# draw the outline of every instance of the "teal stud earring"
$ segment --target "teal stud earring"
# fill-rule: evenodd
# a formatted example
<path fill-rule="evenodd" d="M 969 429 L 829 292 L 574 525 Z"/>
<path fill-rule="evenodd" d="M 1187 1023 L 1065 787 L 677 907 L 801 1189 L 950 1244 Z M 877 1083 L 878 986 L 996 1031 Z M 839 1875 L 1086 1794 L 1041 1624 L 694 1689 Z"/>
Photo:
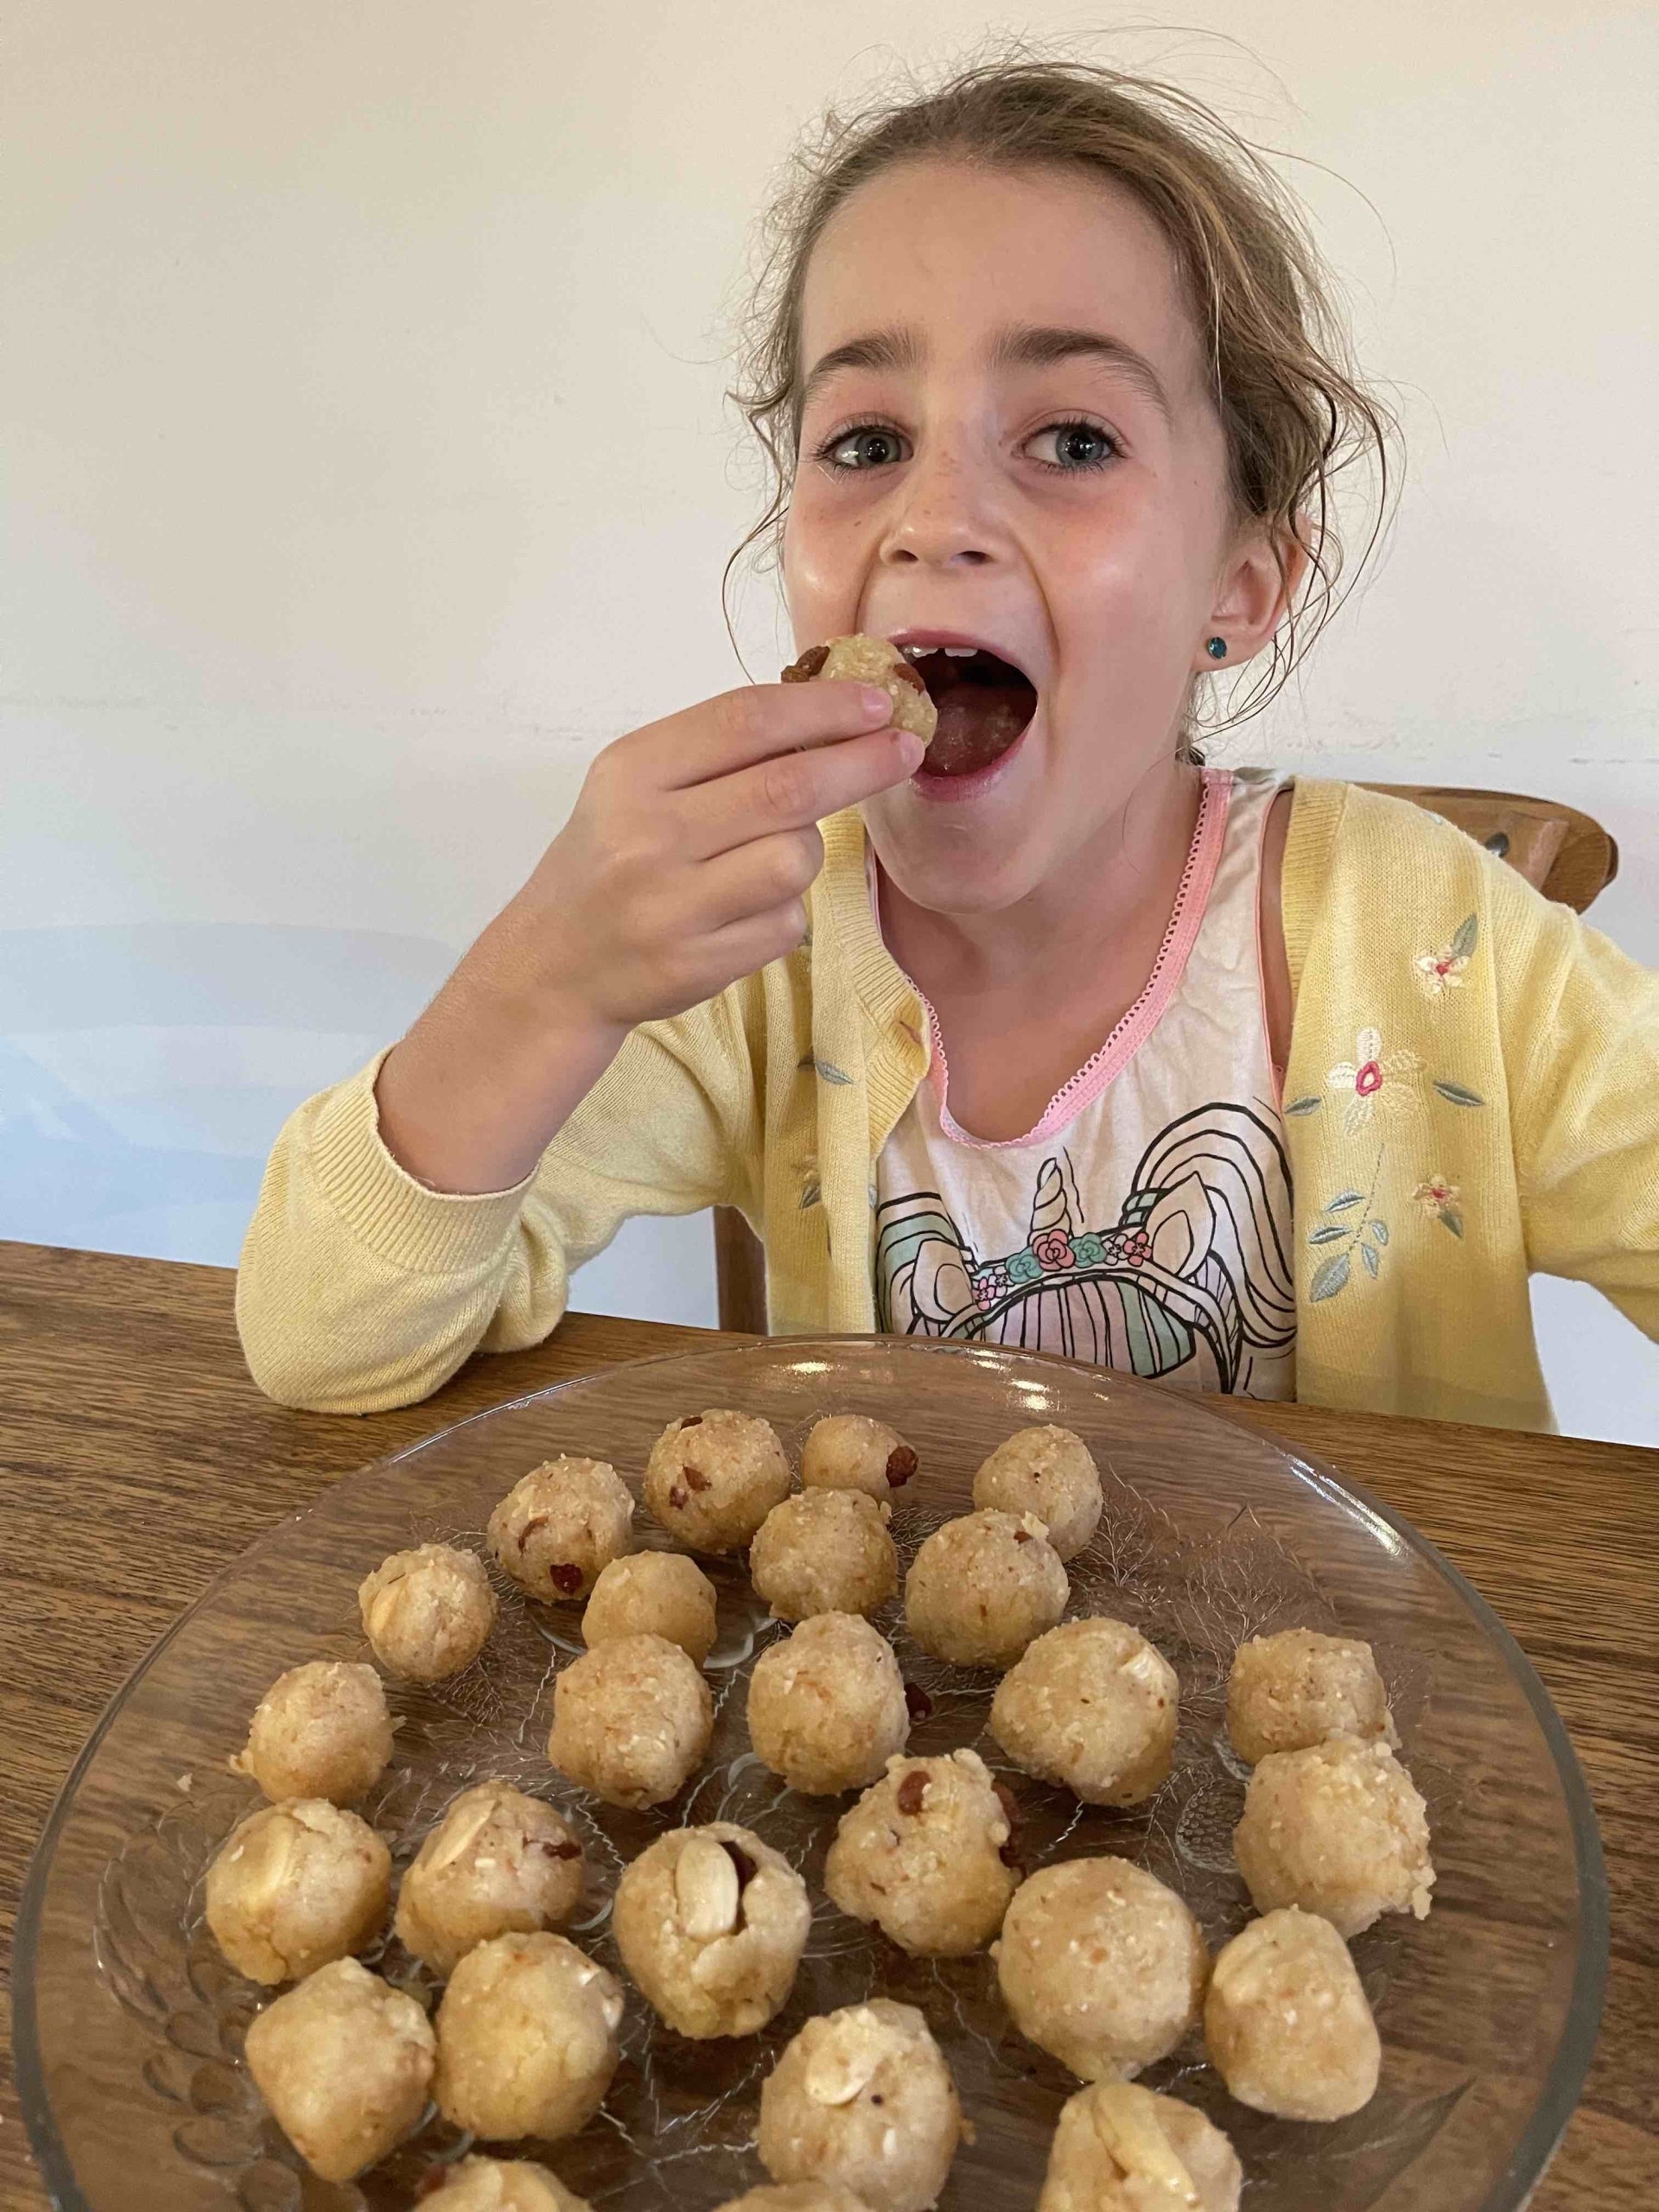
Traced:
<path fill-rule="evenodd" d="M 1218 636 L 1212 636 L 1207 642 L 1207 651 L 1211 657 L 1217 660 L 1226 657 L 1228 647 L 1224 639 Z"/>

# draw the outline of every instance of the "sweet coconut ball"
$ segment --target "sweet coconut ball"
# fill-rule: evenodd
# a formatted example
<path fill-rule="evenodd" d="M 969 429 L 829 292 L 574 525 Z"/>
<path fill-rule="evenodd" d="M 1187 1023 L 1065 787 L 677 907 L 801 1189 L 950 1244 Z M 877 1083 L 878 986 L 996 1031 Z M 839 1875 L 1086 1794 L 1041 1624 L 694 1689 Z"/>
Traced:
<path fill-rule="evenodd" d="M 1386 1691 L 1369 1643 L 1294 1628 L 1246 1642 L 1236 1653 L 1228 1683 L 1227 1712 L 1229 1737 L 1239 1758 L 1252 1764 L 1274 1753 L 1296 1751 L 1340 1737 L 1398 1745 Z"/>
<path fill-rule="evenodd" d="M 582 1848 L 573 1831 L 556 1808 L 500 1780 L 489 1780 L 469 1788 L 455 1797 L 423 1843 L 400 1884 L 395 1925 L 399 1941 L 441 1978 L 448 1976 L 468 1949 L 498 1935 L 558 1927 L 574 1914 L 582 1897 L 584 1876 Z"/>
<path fill-rule="evenodd" d="M 1387 1912 L 1410 1911 L 1419 1919 L 1427 1916 L 1434 1881 L 1426 1804 L 1387 1744 L 1338 1738 L 1295 1751 L 1269 1754 L 1257 1764 L 1247 1789 L 1243 1815 L 1234 1833 L 1234 1853 L 1259 1913 L 1293 1904 L 1325 1916 L 1344 1938 L 1358 1934 Z"/>
<path fill-rule="evenodd" d="M 675 1539 L 692 1549 L 718 1555 L 744 1550 L 772 1509 L 788 1495 L 792 1483 L 789 1463 L 774 1430 L 764 1419 L 728 1409 L 712 1409 L 683 1416 L 666 1429 L 652 1449 L 642 1487 L 648 1509 Z"/>
<path fill-rule="evenodd" d="M 697 1667 L 704 1664 L 717 1633 L 717 1598 L 713 1585 L 691 1559 L 682 1554 L 643 1550 L 611 1560 L 598 1576 L 582 1618 L 582 1640 L 589 1649 L 622 1637 L 652 1633 L 679 1646 Z"/>
<path fill-rule="evenodd" d="M 254 2082 L 283 2132 L 315 2173 L 325 2181 L 346 2182 L 383 2158 L 417 2125 L 426 2109 L 435 2070 L 435 2043 L 433 2030 L 417 2001 L 348 1957 L 325 1966 L 263 2010 L 248 2027 L 244 2050 Z"/>
<path fill-rule="evenodd" d="M 324 1798 L 347 1806 L 363 1798 L 382 1775 L 391 1754 L 393 1731 L 379 1677 L 369 1664 L 317 1660 L 286 1671 L 272 1684 L 253 1714 L 245 1750 L 231 1760 L 232 1770 L 250 1777 L 273 1802 L 293 1798 Z"/>
<path fill-rule="evenodd" d="M 359 1586 L 359 1601 L 365 1631 L 378 1660 L 394 1678 L 431 1684 L 462 1671 L 480 1654 L 496 1622 L 497 1601 L 485 1567 L 476 1555 L 446 1544 L 430 1543 L 390 1555 Z"/>
<path fill-rule="evenodd" d="M 477 2155 L 461 2159 L 436 2190 L 420 2197 L 420 2212 L 592 2212 L 588 2200 L 577 2196 L 544 2167 L 524 2161 L 501 2161 Z"/>
<path fill-rule="evenodd" d="M 1182 1898 L 1144 1869 L 1116 1856 L 1062 1861 L 1033 1873 L 1016 1891 L 1005 1918 L 996 1955 L 1001 1991 L 1019 2030 L 1084 2080 L 1126 2080 L 1168 2055 L 1198 2023 L 1209 1970 L 1208 1953 L 1196 1920 Z"/>
<path fill-rule="evenodd" d="M 899 1583 L 899 1555 L 886 1526 L 890 1509 L 860 1491 L 818 1489 L 788 1497 L 772 1510 L 753 1540 L 749 1561 L 753 1586 L 776 1618 L 794 1623 L 824 1613 L 868 1615 L 895 1595 Z"/>
<path fill-rule="evenodd" d="M 859 1491 L 884 1503 L 911 1481 L 918 1468 L 918 1454 L 894 1430 L 877 1420 L 858 1414 L 837 1414 L 821 1418 L 810 1432 L 802 1450 L 801 1477 L 804 1488 Z"/>
<path fill-rule="evenodd" d="M 906 1621 L 916 1643 L 932 1656 L 957 1664 L 1007 1668 L 1040 1635 L 1057 1624 L 1066 1605 L 1070 1585 L 1064 1567 L 1048 1541 L 1044 1524 L 1032 1513 L 1019 1518 L 1000 1510 L 981 1510 L 945 1523 L 921 1543 L 906 1581 Z"/>
<path fill-rule="evenodd" d="M 812 1916 L 804 1883 L 785 1859 L 754 1833 L 734 1823 L 719 1821 L 663 1834 L 626 1867 L 616 1889 L 612 1929 L 628 1973 L 659 2016 L 681 2034 L 701 2040 L 754 2034 L 781 2008 L 791 1993 Z"/>
<path fill-rule="evenodd" d="M 818 2182 L 764 2184 L 717 2207 L 715 2212 L 868 2212 L 868 2208 L 849 2190 L 837 2185 Z"/>
<path fill-rule="evenodd" d="M 963 2130 L 960 2107 L 948 2067 L 919 2010 L 876 1998 L 808 2021 L 785 2050 L 761 2090 L 758 2150 L 761 2163 L 775 2181 L 831 2183 L 849 2192 L 872 2212 L 927 2212 L 944 2188 Z"/>
<path fill-rule="evenodd" d="M 816 1615 L 762 1652 L 753 1668 L 748 1688 L 747 1716 L 752 1748 L 762 1763 L 803 1794 L 828 1796 L 874 1783 L 907 1739 L 910 1720 L 905 1685 L 891 1646 L 868 1622 L 850 1614 L 830 1612 Z"/>
<path fill-rule="evenodd" d="M 1198 2111 L 1179 2100 L 1128 2083 L 1102 2082 L 1075 2094 L 1062 2108 L 1036 2212 L 1237 2212 L 1243 2189 L 1243 2167 L 1227 2137 Z"/>
<path fill-rule="evenodd" d="M 619 2059 L 616 2032 L 623 2011 L 623 1992 L 613 1975 L 562 1936 L 547 1933 L 513 1933 L 490 1939 L 467 1953 L 452 1974 L 436 2017 L 438 2060 L 434 2094 L 446 2120 L 486 2141 L 512 2141 L 530 2136 L 554 2141 L 578 2131 L 599 2110 Z"/>
<path fill-rule="evenodd" d="M 1382 2047 L 1372 2014 L 1346 1945 L 1327 1919 L 1289 1906 L 1251 1923 L 1217 1954 L 1205 2003 L 1204 2022 L 1208 2054 L 1235 2099 L 1260 2111 L 1300 2121 L 1334 2121 L 1361 2109 L 1376 2092 Z"/>
<path fill-rule="evenodd" d="M 324 1799 L 269 1805 L 238 1823 L 212 1862 L 207 1876 L 205 1909 L 208 1927 L 224 1955 L 239 1972 L 267 1986 L 301 1978 L 369 1944 L 384 1923 L 390 1898 L 391 1854 L 385 1842 L 363 1820 Z"/>
<path fill-rule="evenodd" d="M 1012 1845 L 1014 1804 L 973 1750 L 965 1748 L 936 1758 L 890 1758 L 885 1775 L 842 1818 L 826 1860 L 823 1885 L 832 1903 L 850 1916 L 875 1923 L 890 1940 L 913 1955 L 961 1955 L 982 1948 L 995 1935 L 1020 1878 Z"/>
<path fill-rule="evenodd" d="M 1169 1775 L 1179 1719 L 1179 1682 L 1173 1669 L 1141 1634 L 1120 1620 L 1097 1616 L 1061 1624 L 1036 1639 L 999 1683 L 991 1708 L 989 1732 L 1018 1766 L 1039 1778 L 1062 1784 L 1086 1802 L 1127 1808 L 1154 1795 Z"/>
<path fill-rule="evenodd" d="M 563 1454 L 525 1474 L 497 1505 L 487 1522 L 486 1538 L 493 1555 L 506 1574 L 533 1598 L 553 1605 L 585 1597 L 605 1567 L 630 1548 L 634 1503 L 628 1488 L 609 1463 Z"/>
<path fill-rule="evenodd" d="M 639 1810 L 674 1797 L 702 1762 L 713 1735 L 713 1700 L 704 1677 L 681 1648 L 659 1636 L 642 1633 L 603 1642 L 562 1670 L 554 1682 L 554 1721 L 547 1745 L 550 1764 L 579 1786 L 618 1807 Z"/>
<path fill-rule="evenodd" d="M 1018 1517 L 1030 1512 L 1045 1523 L 1050 1543 L 1063 1563 L 1082 1550 L 1094 1533 L 1103 1510 L 1103 1491 L 1097 1468 L 1084 1441 L 1071 1430 L 1047 1423 L 1019 1430 L 995 1449 L 982 1465 L 974 1478 L 972 1495 L 976 1508 L 1000 1510 Z"/>

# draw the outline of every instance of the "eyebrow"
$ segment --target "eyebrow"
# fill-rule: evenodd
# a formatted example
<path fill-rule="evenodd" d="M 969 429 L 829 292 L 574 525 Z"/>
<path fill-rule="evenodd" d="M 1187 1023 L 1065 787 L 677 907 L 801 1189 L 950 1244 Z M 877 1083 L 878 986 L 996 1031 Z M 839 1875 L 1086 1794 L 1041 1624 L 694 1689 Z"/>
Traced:
<path fill-rule="evenodd" d="M 1090 359 L 1116 372 L 1140 391 L 1168 423 L 1173 416 L 1168 396 L 1154 365 L 1132 346 L 1109 335 L 1081 327 L 1018 324 L 1003 327 L 994 337 L 988 357 L 992 367 L 1042 367 L 1076 359 Z M 803 413 L 818 390 L 832 377 L 845 369 L 908 369 L 920 365 L 925 350 L 913 329 L 893 327 L 857 336 L 825 353 L 815 365 L 803 385 L 798 410 Z"/>

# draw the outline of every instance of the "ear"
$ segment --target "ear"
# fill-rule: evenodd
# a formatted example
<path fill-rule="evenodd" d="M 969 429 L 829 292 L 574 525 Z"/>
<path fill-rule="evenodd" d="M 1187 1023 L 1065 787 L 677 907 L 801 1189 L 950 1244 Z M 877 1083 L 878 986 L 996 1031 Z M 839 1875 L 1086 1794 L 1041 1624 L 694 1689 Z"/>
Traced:
<path fill-rule="evenodd" d="M 1217 593 L 1193 660 L 1194 670 L 1208 672 L 1240 666 L 1251 659 L 1272 637 L 1290 608 L 1307 569 L 1309 555 L 1299 532 L 1287 524 L 1274 526 L 1253 522 L 1236 537 L 1219 575 Z M 1209 638 L 1221 636 L 1229 648 L 1224 661 L 1218 661 L 1207 652 Z"/>

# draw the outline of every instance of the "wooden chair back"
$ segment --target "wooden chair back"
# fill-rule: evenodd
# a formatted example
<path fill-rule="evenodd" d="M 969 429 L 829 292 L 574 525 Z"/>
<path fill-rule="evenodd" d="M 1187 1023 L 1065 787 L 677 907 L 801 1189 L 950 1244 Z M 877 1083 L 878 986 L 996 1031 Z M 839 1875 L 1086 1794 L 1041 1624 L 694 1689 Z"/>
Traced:
<path fill-rule="evenodd" d="M 1403 798 L 1450 821 L 1512 866 L 1549 899 L 1583 912 L 1617 875 L 1619 857 L 1615 840 L 1591 817 L 1560 802 L 1504 792 L 1464 787 L 1376 785 L 1363 787 Z"/>
<path fill-rule="evenodd" d="M 1519 871 L 1548 897 L 1583 912 L 1617 874 L 1618 857 L 1615 841 L 1592 817 L 1563 804 L 1522 795 L 1463 787 L 1371 785 L 1365 787 L 1406 798 L 1452 822 Z M 721 1329 L 764 1335 L 767 1330 L 764 1247 L 734 1209 L 715 1208 L 715 1226 L 719 1319 Z"/>

